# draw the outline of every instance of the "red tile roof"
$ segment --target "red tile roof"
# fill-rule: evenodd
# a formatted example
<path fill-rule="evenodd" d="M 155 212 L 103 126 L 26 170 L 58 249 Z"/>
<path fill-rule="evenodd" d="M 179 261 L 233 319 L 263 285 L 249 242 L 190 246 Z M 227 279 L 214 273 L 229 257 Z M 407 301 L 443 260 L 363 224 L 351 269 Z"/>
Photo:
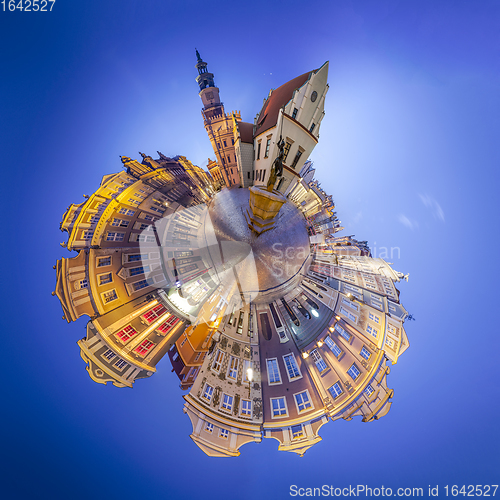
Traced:
<path fill-rule="evenodd" d="M 245 122 L 238 122 L 238 127 L 240 134 L 241 141 L 244 143 L 249 143 L 253 144 L 253 126 L 255 126 L 251 123 Z"/>
<path fill-rule="evenodd" d="M 293 79 L 274 90 L 266 101 L 259 115 L 259 120 L 254 137 L 276 125 L 280 108 L 284 105 L 289 102 L 293 95 L 294 91 L 302 86 L 307 81 L 314 70 L 303 74 Z"/>

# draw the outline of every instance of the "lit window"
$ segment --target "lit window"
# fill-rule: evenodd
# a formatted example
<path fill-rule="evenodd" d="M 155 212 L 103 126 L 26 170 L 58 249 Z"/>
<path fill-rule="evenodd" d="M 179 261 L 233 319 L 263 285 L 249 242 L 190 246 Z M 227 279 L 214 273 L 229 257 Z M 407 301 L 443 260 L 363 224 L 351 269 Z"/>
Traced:
<path fill-rule="evenodd" d="M 301 424 L 293 426 L 291 428 L 292 439 L 297 439 L 304 436 L 304 433 L 303 428 Z"/>
<path fill-rule="evenodd" d="M 249 400 L 242 400 L 241 403 L 241 415 L 251 416 L 252 410 L 252 402 Z"/>
<path fill-rule="evenodd" d="M 310 408 L 311 408 L 311 404 L 308 392 L 307 390 L 300 393 L 294 395 L 298 410 L 300 412 L 304 411 Z"/>
<path fill-rule="evenodd" d="M 112 290 L 108 291 L 103 293 L 102 295 L 104 303 L 106 304 L 113 301 L 118 299 L 118 297 L 115 289 Z"/>
<path fill-rule="evenodd" d="M 271 401 L 271 406 L 274 418 L 275 417 L 281 416 L 285 416 L 287 415 L 287 411 L 285 399 L 286 398 L 283 397 L 279 398 L 272 398 Z"/>
<path fill-rule="evenodd" d="M 278 365 L 277 358 L 272 358 L 274 359 L 267 359 L 267 365 L 268 381 L 270 385 L 273 384 L 281 384 L 281 380 L 280 373 Z"/>
<path fill-rule="evenodd" d="M 227 394 L 223 394 L 222 403 L 221 408 L 230 411 L 232 410 L 233 400 L 233 396 L 231 396 Z"/>
<path fill-rule="evenodd" d="M 291 352 L 290 354 L 283 356 L 289 379 L 292 380 L 299 378 L 301 378 L 301 374 L 298 367 L 295 357 Z"/>
<path fill-rule="evenodd" d="M 135 350 L 135 352 L 142 356 L 145 356 L 150 349 L 156 344 L 148 340 L 144 340 Z"/>
<path fill-rule="evenodd" d="M 150 324 L 155 320 L 167 312 L 167 309 L 161 304 L 157 304 L 154 308 L 149 311 L 148 311 L 142 316 L 145 321 L 149 324 Z"/>
<path fill-rule="evenodd" d="M 214 428 L 214 426 L 213 424 L 209 422 L 205 422 L 205 425 L 204 430 L 209 433 L 212 433 Z"/>
<path fill-rule="evenodd" d="M 237 376 L 238 369 L 239 363 L 239 359 L 231 355 L 228 370 L 227 377 L 236 380 Z"/>
<path fill-rule="evenodd" d="M 360 374 L 360 372 L 358 368 L 353 364 L 347 371 L 347 372 L 351 377 L 354 381 Z"/>
<path fill-rule="evenodd" d="M 135 335 L 137 334 L 137 330 L 136 330 L 131 326 L 129 325 L 124 328 L 116 333 L 117 337 L 124 343 L 126 342 Z"/>
<path fill-rule="evenodd" d="M 311 351 L 311 356 L 315 363 L 317 368 L 320 373 L 327 369 L 327 366 L 325 362 L 322 358 L 317 349 L 315 349 Z"/>
<path fill-rule="evenodd" d="M 127 227 L 129 223 L 129 221 L 117 218 L 114 218 L 112 224 L 112 226 L 117 227 Z"/>
<path fill-rule="evenodd" d="M 337 358 L 338 357 L 342 354 L 342 351 L 338 346 L 331 338 L 332 337 L 328 336 L 324 339 L 324 341 L 326 344 L 334 354 Z"/>
<path fill-rule="evenodd" d="M 98 257 L 97 260 L 97 267 L 102 267 L 111 265 L 111 257 Z"/>
<path fill-rule="evenodd" d="M 112 273 L 107 273 L 99 276 L 99 285 L 107 284 L 112 282 L 113 281 L 112 277 Z"/>
<path fill-rule="evenodd" d="M 213 387 L 207 384 L 206 383 L 205 388 L 202 397 L 208 401 L 211 401 L 213 393 Z"/>
<path fill-rule="evenodd" d="M 111 360 L 117 355 L 110 349 L 108 349 L 103 355 L 104 358 L 110 361 Z"/>
<path fill-rule="evenodd" d="M 266 143 L 265 153 L 264 157 L 267 158 L 268 158 L 271 142 L 271 138 L 269 138 Z"/>
<path fill-rule="evenodd" d="M 367 347 L 363 347 L 360 353 L 361 356 L 367 360 L 369 360 L 371 353 L 365 348 Z"/>
<path fill-rule="evenodd" d="M 219 437 L 223 439 L 228 439 L 229 435 L 229 431 L 226 429 L 220 429 L 219 433 Z"/>
<path fill-rule="evenodd" d="M 378 330 L 374 328 L 370 325 L 367 325 L 367 332 L 374 337 L 377 338 L 378 334 Z"/>
<path fill-rule="evenodd" d="M 244 360 L 243 373 L 243 381 L 245 382 L 249 382 L 248 375 L 248 369 L 253 367 L 251 361 L 247 360 Z"/>
<path fill-rule="evenodd" d="M 123 241 L 125 233 L 112 232 L 108 232 L 106 237 L 106 241 Z"/>
<path fill-rule="evenodd" d="M 224 353 L 219 349 L 218 349 L 212 365 L 212 369 L 218 373 L 220 372 L 221 367 L 224 357 Z"/>
<path fill-rule="evenodd" d="M 343 391 L 339 383 L 338 382 L 336 383 L 328 389 L 333 399 L 335 399 L 341 395 Z"/>
<path fill-rule="evenodd" d="M 157 329 L 160 333 L 165 334 L 175 325 L 176 325 L 179 320 L 177 317 L 172 315 L 165 322 L 160 325 Z"/>
<path fill-rule="evenodd" d="M 365 390 L 364 392 L 365 394 L 368 398 L 373 394 L 374 390 L 372 386 L 370 385 L 368 385 Z"/>

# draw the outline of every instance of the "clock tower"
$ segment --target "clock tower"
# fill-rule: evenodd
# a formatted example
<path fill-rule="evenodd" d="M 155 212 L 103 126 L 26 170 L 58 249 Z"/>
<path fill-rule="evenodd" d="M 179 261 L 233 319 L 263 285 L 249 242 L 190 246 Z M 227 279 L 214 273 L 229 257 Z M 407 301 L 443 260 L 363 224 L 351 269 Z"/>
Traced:
<path fill-rule="evenodd" d="M 236 122 L 241 122 L 241 116 L 239 112 L 225 113 L 224 106 L 219 97 L 219 89 L 215 86 L 213 73 L 208 72 L 207 63 L 203 61 L 198 51 L 196 49 L 197 62 L 196 67 L 198 74 L 196 81 L 200 89 L 199 95 L 203 103 L 202 114 L 204 121 L 204 125 L 212 145 L 222 176 L 227 187 L 240 185 L 240 180 L 234 144 L 233 121 L 233 115 Z"/>

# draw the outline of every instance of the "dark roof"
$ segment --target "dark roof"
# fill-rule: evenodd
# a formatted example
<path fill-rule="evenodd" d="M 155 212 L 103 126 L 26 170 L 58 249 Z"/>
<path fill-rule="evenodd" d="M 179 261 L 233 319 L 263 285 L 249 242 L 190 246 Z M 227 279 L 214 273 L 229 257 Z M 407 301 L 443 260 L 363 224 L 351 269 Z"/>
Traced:
<path fill-rule="evenodd" d="M 289 102 L 293 95 L 294 91 L 302 86 L 309 78 L 314 70 L 303 74 L 293 79 L 274 90 L 266 101 L 259 115 L 259 120 L 255 134 L 256 136 L 276 125 L 280 108 L 284 105 Z"/>
<path fill-rule="evenodd" d="M 238 123 L 238 127 L 240 134 L 241 142 L 245 143 L 249 143 L 253 144 L 253 126 L 255 126 L 251 123 L 245 122 L 240 122 Z"/>

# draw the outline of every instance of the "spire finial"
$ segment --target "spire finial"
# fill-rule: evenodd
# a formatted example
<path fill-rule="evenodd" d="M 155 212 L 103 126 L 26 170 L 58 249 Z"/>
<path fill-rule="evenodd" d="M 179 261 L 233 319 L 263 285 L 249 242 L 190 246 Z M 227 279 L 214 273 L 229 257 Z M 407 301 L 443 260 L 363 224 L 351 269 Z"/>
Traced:
<path fill-rule="evenodd" d="M 195 47 L 196 53 L 196 54 L 198 61 L 202 61 L 201 57 L 197 49 Z"/>

